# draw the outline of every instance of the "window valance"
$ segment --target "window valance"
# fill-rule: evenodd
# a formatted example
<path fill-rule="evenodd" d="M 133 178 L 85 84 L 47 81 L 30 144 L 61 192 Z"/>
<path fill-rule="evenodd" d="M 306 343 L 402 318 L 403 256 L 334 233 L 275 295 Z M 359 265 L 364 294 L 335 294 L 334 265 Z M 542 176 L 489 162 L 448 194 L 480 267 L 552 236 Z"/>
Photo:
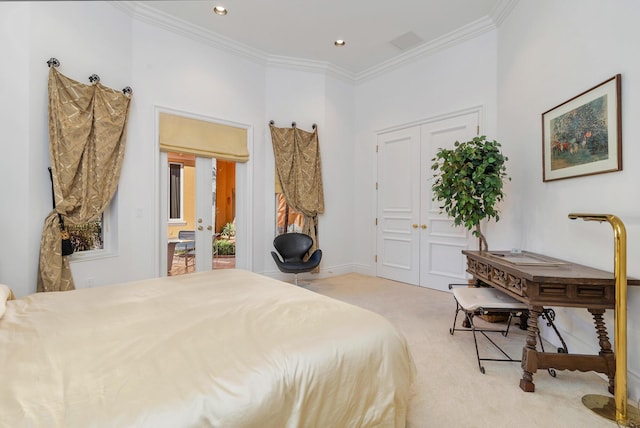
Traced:
<path fill-rule="evenodd" d="M 159 116 L 159 128 L 160 150 L 170 152 L 188 153 L 200 156 L 239 162 L 248 162 L 249 154 L 247 146 L 247 133 L 245 129 L 215 123 L 161 112 Z"/>

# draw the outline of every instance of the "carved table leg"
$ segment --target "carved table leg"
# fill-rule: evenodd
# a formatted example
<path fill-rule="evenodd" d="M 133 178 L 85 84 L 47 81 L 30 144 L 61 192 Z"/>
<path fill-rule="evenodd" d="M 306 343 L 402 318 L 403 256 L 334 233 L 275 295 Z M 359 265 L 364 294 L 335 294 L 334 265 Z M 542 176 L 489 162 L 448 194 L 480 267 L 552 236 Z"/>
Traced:
<path fill-rule="evenodd" d="M 526 345 L 524 346 L 523 351 L 521 365 L 523 372 L 522 378 L 520 381 L 520 388 L 526 392 L 535 392 L 535 385 L 533 382 L 533 375 L 537 370 L 537 351 L 536 351 L 538 332 L 539 332 L 538 323 L 538 319 L 544 308 L 540 306 L 529 306 L 529 312 Z"/>
<path fill-rule="evenodd" d="M 609 384 L 608 391 L 612 394 L 614 394 L 615 377 L 615 361 L 610 341 L 607 332 L 606 326 L 603 317 L 605 310 L 603 309 L 587 309 L 593 315 L 596 331 L 598 336 L 600 349 L 599 355 L 605 357 L 612 364 L 609 364 L 608 371 Z"/>

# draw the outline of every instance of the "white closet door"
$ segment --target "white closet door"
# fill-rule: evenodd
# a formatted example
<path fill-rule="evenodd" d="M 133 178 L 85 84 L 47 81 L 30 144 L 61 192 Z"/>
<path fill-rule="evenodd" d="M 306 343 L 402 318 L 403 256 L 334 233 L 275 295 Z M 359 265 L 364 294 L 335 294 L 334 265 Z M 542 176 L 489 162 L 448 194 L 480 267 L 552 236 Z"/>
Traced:
<path fill-rule="evenodd" d="M 420 240 L 419 218 L 420 200 L 420 127 L 411 128 L 378 135 L 377 228 L 377 276 L 417 285 L 419 280 Z"/>
<path fill-rule="evenodd" d="M 453 227 L 453 221 L 444 213 L 440 214 L 440 203 L 432 200 L 433 171 L 431 170 L 432 160 L 440 148 L 453 148 L 456 141 L 468 141 L 477 135 L 479 127 L 479 116 L 476 112 L 428 123 L 421 126 L 421 144 L 422 148 L 421 167 L 422 178 L 420 217 L 421 234 L 420 239 L 420 285 L 431 288 L 446 291 L 449 283 L 466 281 L 466 261 L 461 251 L 477 243 L 477 239 L 463 226 Z"/>
<path fill-rule="evenodd" d="M 377 276 L 440 290 L 448 290 L 449 283 L 466 281 L 466 260 L 460 251 L 477 245 L 477 239 L 463 227 L 453 227 L 453 222 L 445 213 L 440 214 L 439 201 L 432 201 L 433 172 L 431 168 L 432 160 L 439 148 L 453 148 L 455 141 L 469 141 L 479 132 L 479 111 L 467 112 L 427 122 L 404 129 L 378 134 L 377 187 Z"/>

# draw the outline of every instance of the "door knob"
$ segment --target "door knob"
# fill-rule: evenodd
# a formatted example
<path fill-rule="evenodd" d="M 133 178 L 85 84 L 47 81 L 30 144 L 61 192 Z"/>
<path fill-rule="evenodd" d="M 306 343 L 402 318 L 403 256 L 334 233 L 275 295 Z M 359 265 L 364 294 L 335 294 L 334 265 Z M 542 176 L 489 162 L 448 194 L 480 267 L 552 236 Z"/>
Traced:
<path fill-rule="evenodd" d="M 212 226 L 210 224 L 208 227 L 207 225 L 207 230 L 211 231 L 212 230 Z"/>
<path fill-rule="evenodd" d="M 196 228 L 200 231 L 203 230 L 203 226 L 199 226 Z"/>
<path fill-rule="evenodd" d="M 422 224 L 421 227 L 423 229 L 427 229 L 427 225 L 426 224 Z"/>
<path fill-rule="evenodd" d="M 417 229 L 418 228 L 418 224 L 412 224 L 412 228 Z"/>

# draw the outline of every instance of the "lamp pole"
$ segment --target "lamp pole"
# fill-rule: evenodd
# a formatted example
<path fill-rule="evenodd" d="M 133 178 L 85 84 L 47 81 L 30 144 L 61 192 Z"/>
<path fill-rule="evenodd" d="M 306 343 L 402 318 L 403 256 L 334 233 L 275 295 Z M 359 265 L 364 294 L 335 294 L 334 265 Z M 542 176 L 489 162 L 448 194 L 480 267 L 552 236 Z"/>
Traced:
<path fill-rule="evenodd" d="M 615 313 L 614 341 L 615 345 L 615 372 L 614 401 L 609 397 L 598 395 L 585 395 L 582 399 L 584 405 L 596 413 L 624 426 L 637 426 L 640 416 L 636 408 L 627 409 L 627 277 L 626 230 L 624 224 L 617 216 L 609 214 L 594 214 L 572 213 L 568 215 L 569 219 L 581 219 L 588 221 L 609 222 L 612 226 L 614 233 L 614 241 Z"/>

